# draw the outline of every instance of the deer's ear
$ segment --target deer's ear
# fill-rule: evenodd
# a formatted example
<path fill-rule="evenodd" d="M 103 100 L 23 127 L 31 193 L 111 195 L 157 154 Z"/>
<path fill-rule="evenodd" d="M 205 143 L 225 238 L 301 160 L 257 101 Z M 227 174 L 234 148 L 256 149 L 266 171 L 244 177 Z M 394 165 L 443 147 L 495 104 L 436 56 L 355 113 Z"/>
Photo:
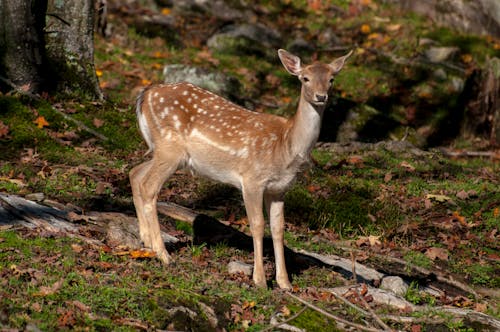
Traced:
<path fill-rule="evenodd" d="M 301 61 L 299 57 L 294 55 L 283 49 L 279 49 L 278 52 L 279 57 L 283 65 L 290 74 L 297 76 L 300 74 L 302 68 L 301 65 Z"/>
<path fill-rule="evenodd" d="M 353 50 L 352 49 L 349 53 L 343 56 L 336 59 L 329 64 L 332 69 L 334 72 L 334 74 L 337 74 L 342 69 L 344 65 L 346 60 L 353 54 Z"/>

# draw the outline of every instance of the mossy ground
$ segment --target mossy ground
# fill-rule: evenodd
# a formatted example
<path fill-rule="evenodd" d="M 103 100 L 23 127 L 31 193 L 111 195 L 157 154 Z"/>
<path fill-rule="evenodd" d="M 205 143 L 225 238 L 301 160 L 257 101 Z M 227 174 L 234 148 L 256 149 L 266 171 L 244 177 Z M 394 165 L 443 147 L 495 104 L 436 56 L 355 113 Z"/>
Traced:
<path fill-rule="evenodd" d="M 298 182 L 286 195 L 287 245 L 328 253 L 337 252 L 335 240 L 352 241 L 365 236 L 380 236 L 382 248 L 362 248 L 368 251 L 387 250 L 415 265 L 444 269 L 474 286 L 498 289 L 500 285 L 498 230 L 500 226 L 500 166 L 497 159 L 448 159 L 435 152 L 421 156 L 381 149 L 336 154 L 325 150 L 314 150 L 315 164 L 310 171 L 300 174 Z M 300 85 L 279 64 L 256 56 L 213 54 L 189 44 L 184 48 L 172 47 L 160 38 L 147 38 L 117 22 L 117 37 L 109 40 L 96 36 L 96 66 L 107 101 L 100 103 L 48 99 L 36 102 L 20 95 L 0 95 L 0 118 L 9 129 L 8 135 L 0 138 L 0 191 L 21 194 L 40 192 L 57 201 L 74 204 L 86 210 L 108 210 L 134 214 L 127 174 L 132 166 L 142 161 L 145 146 L 136 127 L 134 100 L 140 90 L 151 83 L 160 82 L 163 64 L 184 63 L 222 69 L 242 80 L 244 99 L 255 101 L 256 110 L 288 115 L 294 111 Z M 136 260 L 113 254 L 105 248 L 95 248 L 71 239 L 25 230 L 0 230 L 0 325 L 21 329 L 32 323 L 43 330 L 67 329 L 114 330 L 158 329 L 211 330 L 204 303 L 214 309 L 220 325 L 229 330 L 259 330 L 268 326 L 271 316 L 287 307 L 293 314 L 299 310 L 299 305 L 274 287 L 266 290 L 255 289 L 248 278 L 225 273 L 225 264 L 234 257 L 250 262 L 253 254 L 222 245 L 212 248 L 187 245 L 175 252 L 175 265 L 164 268 L 155 260 Z M 304 24 L 313 34 L 333 24 L 346 45 L 357 43 L 360 48 L 336 81 L 335 94 L 375 108 L 385 102 L 388 117 L 415 127 L 426 125 L 408 118 L 408 110 L 401 105 L 415 104 L 424 109 L 437 110 L 454 105 L 457 97 L 449 94 L 448 81 L 442 82 L 432 76 L 429 69 L 394 64 L 369 52 L 375 46 L 401 57 L 411 58 L 418 48 L 416 37 L 429 38 L 461 48 L 458 57 L 470 54 L 465 65 L 484 61 L 486 56 L 500 55 L 491 39 L 465 36 L 440 28 L 417 16 L 403 13 L 379 2 L 357 15 L 348 17 L 322 16 L 307 7 L 307 1 L 258 1 L 268 12 L 269 20 L 286 25 Z M 166 185 L 159 200 L 170 200 L 227 220 L 242 219 L 245 215 L 239 192 L 225 186 L 178 173 Z M 339 285 L 339 276 L 328 269 L 313 267 L 293 276 L 293 281 L 309 299 L 326 298 L 316 289 Z M 308 309 L 292 323 L 309 331 L 335 329 L 335 323 Z M 103 141 L 60 115 L 53 106 L 110 139 Z M 424 254 L 431 246 L 448 249 L 449 260 L 431 260 Z M 332 299 L 327 299 L 324 307 L 356 320 L 360 319 Z M 337 52 L 321 50 L 315 55 L 323 60 L 338 56 Z M 49 125 L 39 129 L 34 122 L 41 115 Z M 492 304 L 485 310 L 499 317 L 499 307 Z M 272 259 L 267 259 L 268 280 L 272 280 Z M 189 235 L 190 225 L 178 224 L 177 229 Z M 335 5 L 347 10 L 350 1 L 335 1 Z M 190 311 L 178 308 L 187 308 L 196 314 L 196 319 L 190 318 Z M 276 108 L 265 109 L 271 99 Z M 448 330 L 466 330 L 458 325 Z M 439 115 L 430 121 L 442 121 Z"/>

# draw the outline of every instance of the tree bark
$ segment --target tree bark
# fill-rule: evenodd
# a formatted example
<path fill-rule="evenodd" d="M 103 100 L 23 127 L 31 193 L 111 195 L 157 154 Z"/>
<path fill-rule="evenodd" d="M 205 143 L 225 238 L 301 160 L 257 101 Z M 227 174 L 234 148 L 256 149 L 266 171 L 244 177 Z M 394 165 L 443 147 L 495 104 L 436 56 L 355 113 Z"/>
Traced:
<path fill-rule="evenodd" d="M 462 130 L 462 136 L 466 138 L 478 136 L 488 140 L 492 146 L 500 146 L 500 58 L 493 58 L 488 60 L 481 70 L 476 70 L 468 79 L 463 93 L 468 97 L 464 98 L 467 102 L 465 109 L 465 115 Z"/>
<path fill-rule="evenodd" d="M 46 1 L 34 0 L 1 0 L 0 11 L 0 73 L 2 80 L 0 88 L 5 86 L 6 80 L 28 92 L 38 92 L 44 84 L 43 62 L 45 57 L 43 29 L 45 19 Z"/>
<path fill-rule="evenodd" d="M 48 0 L 47 10 L 46 41 L 46 51 L 49 59 L 52 72 L 57 75 L 57 91 L 62 91 L 69 94 L 77 91 L 94 98 L 102 99 L 102 95 L 95 72 L 94 61 L 93 37 L 94 21 L 94 1 L 90 0 L 68 0 L 64 1 L 54 0 Z"/>

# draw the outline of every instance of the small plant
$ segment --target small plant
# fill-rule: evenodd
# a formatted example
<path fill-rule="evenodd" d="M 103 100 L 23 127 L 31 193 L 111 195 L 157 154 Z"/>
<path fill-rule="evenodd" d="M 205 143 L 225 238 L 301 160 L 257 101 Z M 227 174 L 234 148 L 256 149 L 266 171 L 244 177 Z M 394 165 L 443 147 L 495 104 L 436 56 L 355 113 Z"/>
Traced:
<path fill-rule="evenodd" d="M 410 265 L 413 265 L 426 268 L 430 268 L 432 265 L 432 261 L 424 254 L 420 252 L 414 251 L 408 251 L 404 256 L 404 258 L 407 262 L 409 265 L 406 269 L 411 270 L 411 266 Z"/>
<path fill-rule="evenodd" d="M 203 244 L 197 245 L 192 244 L 188 247 L 190 248 L 191 256 L 194 258 L 198 258 L 202 256 L 204 249 L 207 245 L 206 243 L 201 243 Z"/>

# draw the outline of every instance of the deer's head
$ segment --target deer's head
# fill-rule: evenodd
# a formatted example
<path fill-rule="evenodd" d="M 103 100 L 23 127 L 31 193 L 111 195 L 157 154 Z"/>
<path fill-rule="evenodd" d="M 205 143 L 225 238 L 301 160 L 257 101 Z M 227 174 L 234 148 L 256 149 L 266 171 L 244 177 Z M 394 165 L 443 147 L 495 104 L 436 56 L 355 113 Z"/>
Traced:
<path fill-rule="evenodd" d="M 305 100 L 313 106 L 324 107 L 328 100 L 329 92 L 333 84 L 335 76 L 340 72 L 347 58 L 351 56 L 353 52 L 352 50 L 346 55 L 338 58 L 328 64 L 326 64 L 315 62 L 309 65 L 303 66 L 299 57 L 290 53 L 286 50 L 280 49 L 278 52 L 279 57 L 286 70 L 291 74 L 298 77 L 302 84 L 302 94 Z"/>

